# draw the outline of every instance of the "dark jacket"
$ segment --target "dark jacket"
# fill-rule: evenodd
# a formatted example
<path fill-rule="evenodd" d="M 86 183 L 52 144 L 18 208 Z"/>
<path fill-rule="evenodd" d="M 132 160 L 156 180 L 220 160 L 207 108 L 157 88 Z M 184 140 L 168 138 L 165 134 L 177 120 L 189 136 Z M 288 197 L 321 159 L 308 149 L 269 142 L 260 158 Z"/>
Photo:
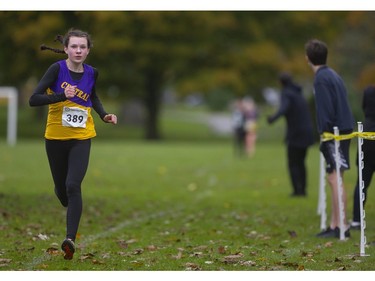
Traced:
<path fill-rule="evenodd" d="M 364 113 L 365 117 L 365 119 L 363 123 L 363 131 L 366 132 L 375 132 L 375 86 L 369 86 L 364 90 L 362 102 L 362 109 Z M 365 139 L 363 143 L 363 151 L 373 154 L 375 153 L 375 141 L 373 140 L 367 140 Z"/>
<path fill-rule="evenodd" d="M 313 130 L 311 115 L 309 110 L 308 105 L 302 93 L 302 88 L 292 82 L 290 82 L 282 88 L 281 97 L 281 101 L 280 106 L 278 110 L 274 115 L 269 117 L 267 122 L 272 123 L 282 116 L 285 116 L 287 125 L 285 140 L 288 145 L 298 147 L 308 147 L 314 143 Z"/>
<path fill-rule="evenodd" d="M 317 123 L 319 134 L 326 132 L 333 132 L 333 127 L 337 126 L 341 132 L 349 132 L 353 130 L 354 123 L 354 119 L 349 105 L 347 92 L 343 81 L 339 75 L 332 69 L 326 66 L 322 66 L 316 73 L 314 81 L 314 88 L 317 118 Z"/>
<path fill-rule="evenodd" d="M 375 132 L 375 86 L 369 86 L 364 90 L 362 102 L 362 107 L 365 117 L 364 126 L 363 130 L 366 132 Z"/>

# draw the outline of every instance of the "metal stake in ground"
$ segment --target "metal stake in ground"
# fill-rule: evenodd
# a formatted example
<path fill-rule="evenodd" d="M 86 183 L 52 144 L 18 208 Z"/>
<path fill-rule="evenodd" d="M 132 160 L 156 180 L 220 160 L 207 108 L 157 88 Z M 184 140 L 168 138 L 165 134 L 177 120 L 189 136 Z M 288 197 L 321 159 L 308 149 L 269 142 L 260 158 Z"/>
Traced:
<path fill-rule="evenodd" d="M 340 156 L 339 151 L 340 145 L 339 140 L 338 141 L 335 137 L 335 155 L 336 169 L 337 183 L 338 193 L 337 191 L 338 197 L 339 217 L 340 238 L 340 240 L 345 240 L 345 235 L 344 216 L 345 216 L 344 212 L 343 191 L 341 172 L 340 173 L 341 167 Z M 339 131 L 338 127 L 334 127 L 334 134 L 335 136 L 339 136 Z"/>
<path fill-rule="evenodd" d="M 366 226 L 365 219 L 365 212 L 363 204 L 365 199 L 365 193 L 363 192 L 364 188 L 364 182 L 362 178 L 362 171 L 364 167 L 364 155 L 362 150 L 363 140 L 364 139 L 359 136 L 358 137 L 358 177 L 359 191 L 358 189 L 359 195 L 360 217 L 361 232 L 360 237 L 360 256 L 366 256 L 365 251 L 366 240 L 365 231 Z M 363 132 L 363 126 L 361 122 L 357 122 L 358 128 L 358 132 L 361 133 Z"/>

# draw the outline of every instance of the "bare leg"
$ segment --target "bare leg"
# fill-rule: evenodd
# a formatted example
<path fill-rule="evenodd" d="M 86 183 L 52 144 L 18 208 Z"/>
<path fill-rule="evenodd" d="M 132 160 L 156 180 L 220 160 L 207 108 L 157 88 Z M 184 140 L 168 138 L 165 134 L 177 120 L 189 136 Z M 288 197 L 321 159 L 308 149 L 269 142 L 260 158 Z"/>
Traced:
<path fill-rule="evenodd" d="M 248 132 L 246 136 L 246 151 L 248 156 L 253 156 L 255 152 L 256 138 L 256 134 L 252 132 Z"/>
<path fill-rule="evenodd" d="M 337 227 L 340 227 L 340 213 L 338 197 L 339 191 L 338 192 L 339 186 L 337 180 L 337 176 L 336 171 L 333 171 L 330 175 L 329 173 L 327 178 L 331 188 L 332 211 L 330 227 L 333 229 Z M 347 199 L 344 184 L 342 184 L 342 199 L 344 211 L 344 215 L 343 222 L 344 220 L 344 225 L 347 226 L 346 213 Z M 343 178 L 343 173 L 341 173 L 341 178 Z"/>

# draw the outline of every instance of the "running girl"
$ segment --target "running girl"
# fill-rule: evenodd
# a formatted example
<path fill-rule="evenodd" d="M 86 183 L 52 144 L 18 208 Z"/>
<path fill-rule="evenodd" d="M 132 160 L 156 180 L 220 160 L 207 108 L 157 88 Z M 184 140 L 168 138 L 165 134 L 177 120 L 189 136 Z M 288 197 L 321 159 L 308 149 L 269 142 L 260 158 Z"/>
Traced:
<path fill-rule="evenodd" d="M 63 37 L 58 37 L 63 44 L 64 51 L 42 46 L 42 50 L 46 49 L 61 53 L 67 53 L 67 59 L 58 61 L 52 64 L 41 79 L 29 101 L 30 106 L 39 106 L 48 105 L 49 109 L 45 133 L 45 143 L 48 160 L 55 187 L 55 193 L 62 205 L 67 208 L 66 221 L 66 237 L 61 246 L 65 259 L 71 260 L 75 251 L 75 241 L 82 212 L 81 184 L 85 176 L 88 167 L 91 143 L 91 138 L 96 136 L 93 118 L 91 114 L 92 107 L 104 122 L 108 123 L 117 124 L 117 115 L 106 113 L 96 92 L 96 83 L 98 75 L 98 71 L 90 65 L 83 64 L 93 45 L 89 34 L 80 30 L 72 29 Z"/>

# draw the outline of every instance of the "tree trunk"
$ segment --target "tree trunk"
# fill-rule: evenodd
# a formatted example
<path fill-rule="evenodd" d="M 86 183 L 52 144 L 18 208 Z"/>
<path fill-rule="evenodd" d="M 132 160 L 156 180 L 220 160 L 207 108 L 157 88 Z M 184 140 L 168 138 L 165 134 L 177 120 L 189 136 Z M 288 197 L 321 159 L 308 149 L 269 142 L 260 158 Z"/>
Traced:
<path fill-rule="evenodd" d="M 146 84 L 145 91 L 146 89 L 145 98 L 145 105 L 147 113 L 145 123 L 145 138 L 149 140 L 157 140 L 161 139 L 159 128 L 159 116 L 161 104 L 162 81 L 161 76 L 159 72 L 154 70 L 152 70 L 147 73 L 146 78 Z"/>

